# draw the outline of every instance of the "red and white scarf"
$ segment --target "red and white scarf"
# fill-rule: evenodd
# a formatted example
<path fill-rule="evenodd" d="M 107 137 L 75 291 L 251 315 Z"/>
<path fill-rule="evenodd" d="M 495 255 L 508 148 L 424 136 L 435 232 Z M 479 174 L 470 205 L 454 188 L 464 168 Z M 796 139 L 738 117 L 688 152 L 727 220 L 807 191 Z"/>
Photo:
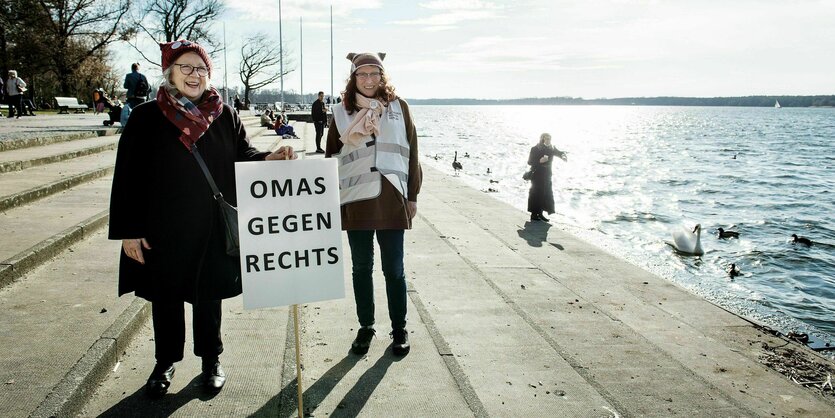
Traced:
<path fill-rule="evenodd" d="M 191 150 L 191 146 L 208 130 L 210 125 L 222 113 L 223 105 L 221 97 L 216 89 L 212 87 L 208 89 L 200 103 L 196 105 L 180 93 L 173 95 L 164 88 L 160 87 L 156 96 L 157 102 L 164 116 L 180 130 L 181 134 L 179 139 L 187 149 Z"/>

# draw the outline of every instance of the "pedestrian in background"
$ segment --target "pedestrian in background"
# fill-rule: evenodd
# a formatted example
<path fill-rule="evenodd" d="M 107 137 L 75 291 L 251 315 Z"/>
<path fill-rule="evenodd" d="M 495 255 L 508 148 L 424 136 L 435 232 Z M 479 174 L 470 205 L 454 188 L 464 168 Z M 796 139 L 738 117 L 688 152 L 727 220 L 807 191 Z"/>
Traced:
<path fill-rule="evenodd" d="M 6 102 L 5 83 L 4 79 L 0 75 L 0 104 L 5 104 Z M 2 111 L 0 111 L 0 117 L 2 117 Z"/>
<path fill-rule="evenodd" d="M 127 89 L 126 96 L 126 102 L 131 109 L 146 101 L 147 97 L 150 93 L 150 85 L 145 75 L 139 72 L 140 67 L 140 63 L 133 63 L 131 66 L 131 72 L 125 76 L 123 87 Z"/>
<path fill-rule="evenodd" d="M 543 215 L 543 211 L 549 214 L 554 214 L 554 200 L 552 186 L 552 164 L 554 155 L 565 160 L 565 153 L 556 149 L 551 144 L 551 135 L 547 133 L 543 133 L 540 137 L 540 141 L 536 146 L 532 147 L 529 156 L 528 163 L 531 167 L 532 176 L 530 180 L 531 184 L 528 200 L 528 210 L 531 214 L 531 221 L 549 221 L 549 219 Z"/>
<path fill-rule="evenodd" d="M 163 81 L 154 100 L 138 105 L 132 112 L 119 141 L 111 196 L 109 238 L 123 241 L 119 272 L 119 295 L 131 292 L 151 302 L 156 364 L 147 381 L 146 393 L 154 398 L 167 393 L 175 370 L 174 364 L 184 358 L 185 320 L 184 303 L 192 304 L 194 343 L 194 354 L 202 358 L 202 371 L 198 383 L 209 392 L 218 392 L 227 380 L 218 358 L 225 349 L 221 337 L 221 300 L 242 294 L 240 259 L 226 254 L 223 221 L 206 177 L 197 162 L 194 152 L 199 151 L 219 190 L 230 204 L 236 205 L 234 162 L 296 158 L 291 147 L 282 147 L 273 153 L 259 151 L 251 146 L 243 125 L 236 112 L 222 101 L 216 89 L 209 84 L 213 66 L 209 55 L 203 47 L 190 41 L 182 40 L 160 44 Z"/>
<path fill-rule="evenodd" d="M 375 235 L 378 242 L 386 286 L 393 354 L 400 356 L 408 354 L 410 345 L 406 328 L 407 300 L 404 266 L 404 231 L 411 228 L 417 209 L 417 196 L 420 190 L 422 175 L 418 159 L 417 133 L 407 103 L 396 96 L 383 67 L 384 54 L 367 53 L 351 54 L 347 57 L 351 62 L 351 73 L 344 91 L 342 102 L 332 108 L 333 117 L 327 139 L 326 157 L 338 157 L 339 168 L 342 229 L 347 231 L 353 265 L 352 276 L 357 315 L 360 327 L 350 350 L 357 355 L 367 353 L 375 333 L 375 311 L 372 279 Z"/>
<path fill-rule="evenodd" d="M 239 95 L 236 94 L 234 98 L 234 103 L 233 101 L 235 111 L 238 113 L 243 109 L 243 104 L 240 98 L 239 99 Z"/>
<path fill-rule="evenodd" d="M 14 117 L 19 119 L 24 114 L 23 105 L 23 94 L 26 90 L 26 83 L 20 78 L 15 70 L 9 70 L 5 86 L 6 101 L 8 105 L 8 118 Z"/>
<path fill-rule="evenodd" d="M 323 136 L 325 126 L 327 122 L 327 111 L 324 102 L 324 92 L 319 90 L 317 100 L 313 102 L 311 114 L 316 133 L 315 143 L 316 145 L 316 153 L 323 153 L 325 152 L 321 145 L 321 140 Z"/>

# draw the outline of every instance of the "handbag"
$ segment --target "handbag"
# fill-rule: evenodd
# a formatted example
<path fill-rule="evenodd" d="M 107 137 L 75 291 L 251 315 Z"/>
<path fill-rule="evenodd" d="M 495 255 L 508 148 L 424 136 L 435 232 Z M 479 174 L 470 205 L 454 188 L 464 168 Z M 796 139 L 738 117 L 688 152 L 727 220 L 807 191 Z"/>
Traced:
<path fill-rule="evenodd" d="M 224 200 L 222 193 L 218 189 L 204 161 L 198 151 L 196 144 L 192 144 L 191 150 L 204 174 L 212 190 L 214 199 L 218 202 L 221 218 L 224 224 L 224 230 L 225 250 L 227 255 L 234 257 L 240 257 L 238 222 L 238 213 L 236 208 Z"/>
<path fill-rule="evenodd" d="M 526 181 L 530 181 L 533 175 L 535 169 L 531 168 L 523 174 L 522 178 Z"/>

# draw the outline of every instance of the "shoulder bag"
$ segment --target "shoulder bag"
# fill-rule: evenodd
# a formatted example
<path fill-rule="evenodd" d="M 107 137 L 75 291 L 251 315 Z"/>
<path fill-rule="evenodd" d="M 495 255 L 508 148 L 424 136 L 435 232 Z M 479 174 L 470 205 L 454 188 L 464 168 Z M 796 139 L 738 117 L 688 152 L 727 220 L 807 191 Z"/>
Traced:
<path fill-rule="evenodd" d="M 240 257 L 238 225 L 238 213 L 236 208 L 225 201 L 222 194 L 218 189 L 204 161 L 198 151 L 196 144 L 192 144 L 191 150 L 204 174 L 212 190 L 215 201 L 217 201 L 220 209 L 221 218 L 224 224 L 226 254 L 233 257 Z"/>

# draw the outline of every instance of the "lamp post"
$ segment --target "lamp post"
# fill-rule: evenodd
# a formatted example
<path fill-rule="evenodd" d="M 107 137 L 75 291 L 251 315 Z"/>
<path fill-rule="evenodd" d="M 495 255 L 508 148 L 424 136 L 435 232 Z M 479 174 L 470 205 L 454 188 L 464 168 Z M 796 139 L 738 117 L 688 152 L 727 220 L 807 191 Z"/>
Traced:
<path fill-rule="evenodd" d="M 281 0 L 279 0 L 279 30 L 280 52 L 280 92 L 281 104 L 282 108 L 278 110 L 280 113 L 284 111 L 285 104 L 284 103 L 285 100 L 284 95 L 284 85 L 283 78 L 284 74 L 283 67 L 283 48 L 282 25 Z"/>

